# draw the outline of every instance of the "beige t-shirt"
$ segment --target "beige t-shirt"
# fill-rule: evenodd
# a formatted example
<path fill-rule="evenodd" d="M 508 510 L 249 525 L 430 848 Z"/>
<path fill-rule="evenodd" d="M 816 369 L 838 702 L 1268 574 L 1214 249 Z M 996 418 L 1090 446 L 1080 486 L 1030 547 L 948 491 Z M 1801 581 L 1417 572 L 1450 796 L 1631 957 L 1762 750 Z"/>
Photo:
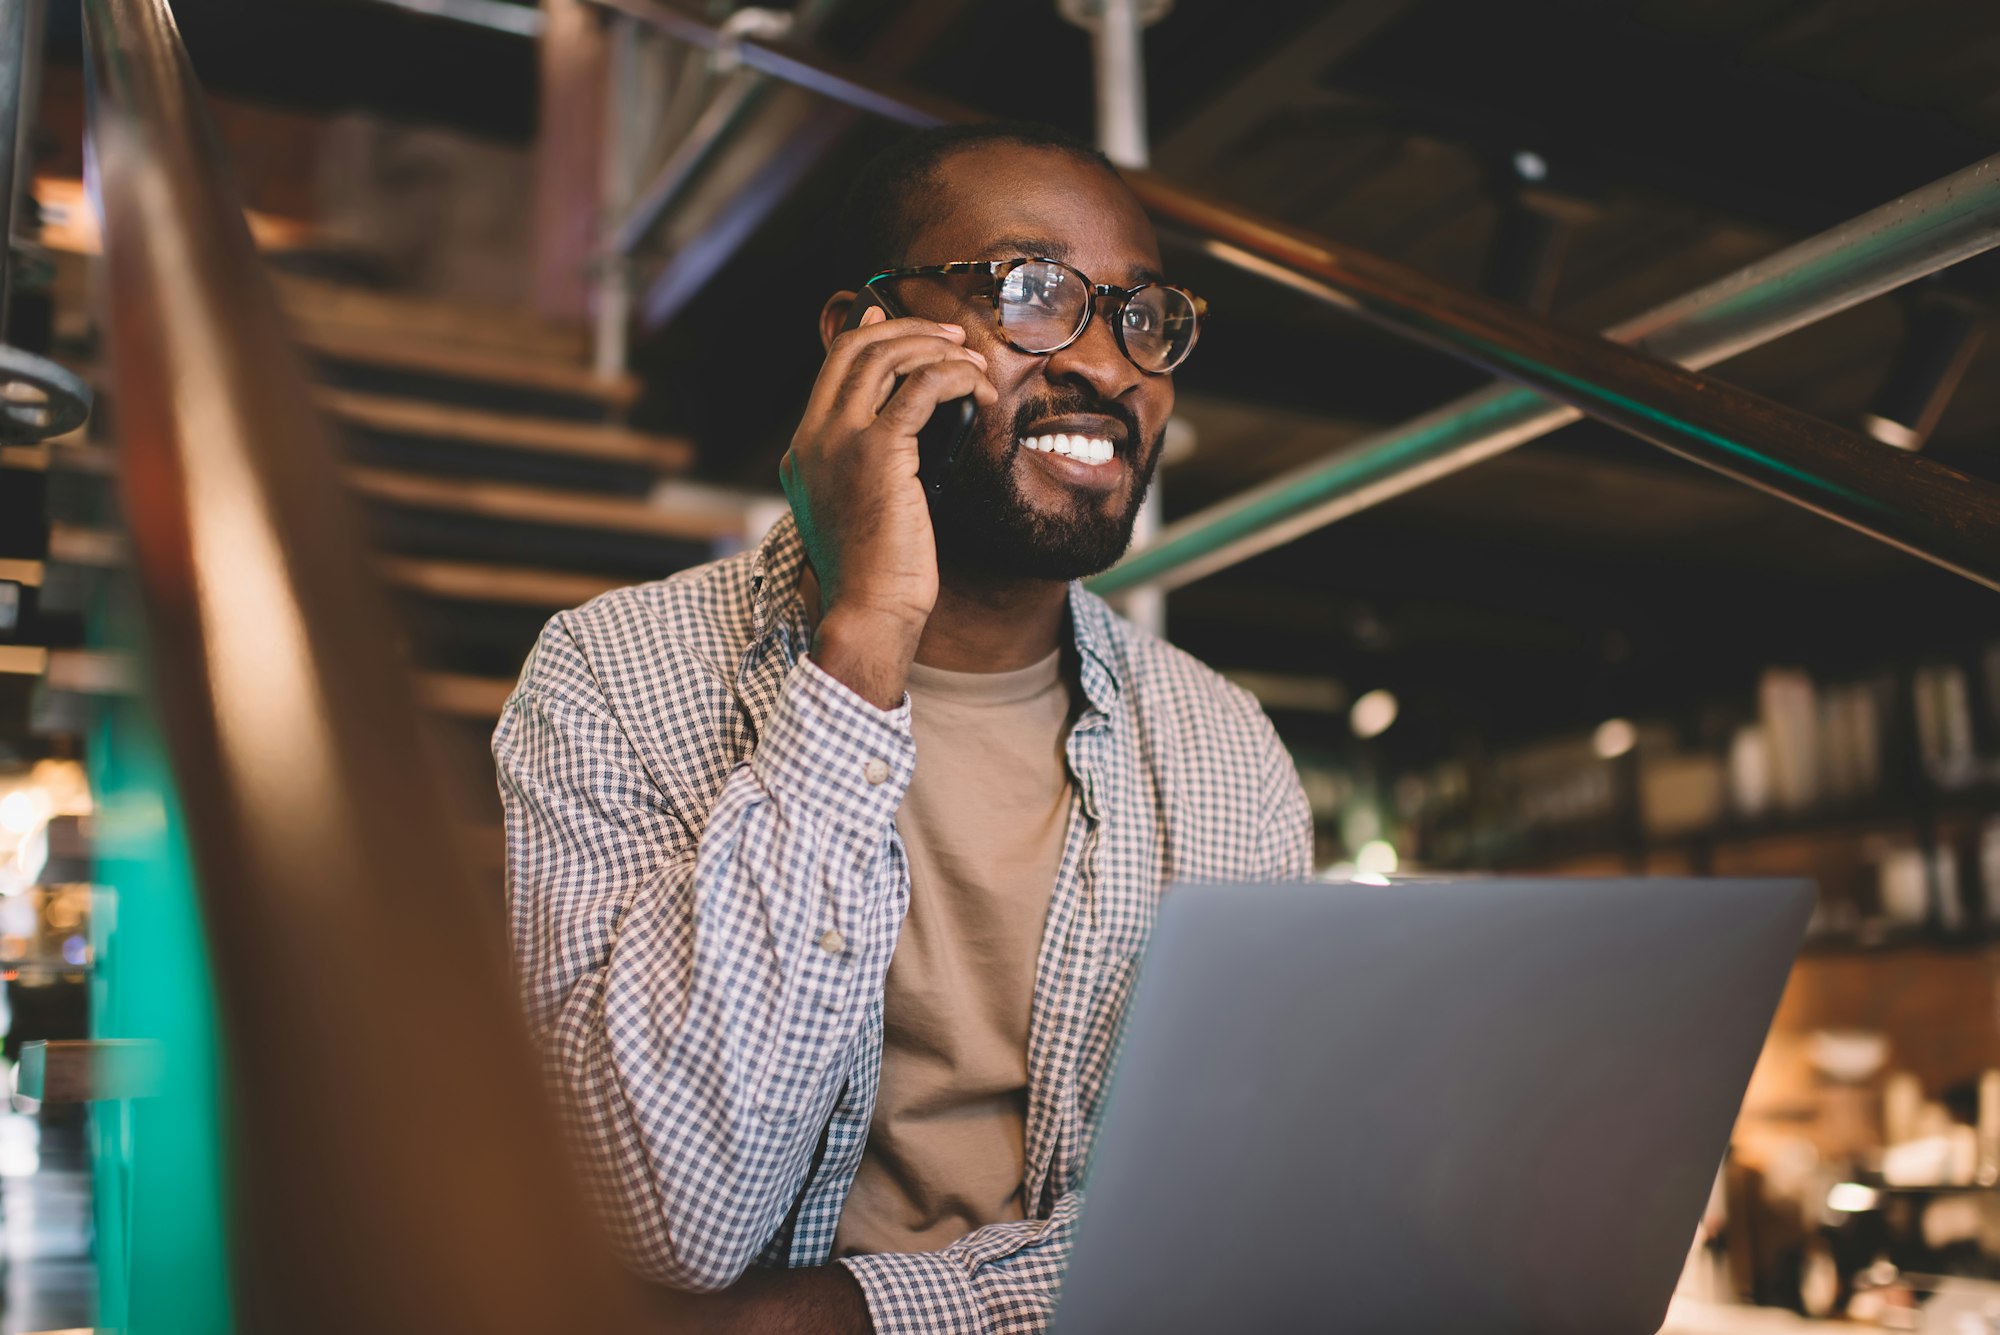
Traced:
<path fill-rule="evenodd" d="M 912 665 L 909 682 L 917 763 L 896 821 L 910 860 L 911 900 L 886 980 L 882 1072 L 866 1149 L 836 1232 L 833 1255 L 938 1250 L 983 1225 L 1023 1218 L 1028 1028 L 1040 942 L 1070 819 L 1071 787 L 1065 752 L 1074 699 L 1058 652 L 1029 668 L 1002 673 L 958 673 Z"/>

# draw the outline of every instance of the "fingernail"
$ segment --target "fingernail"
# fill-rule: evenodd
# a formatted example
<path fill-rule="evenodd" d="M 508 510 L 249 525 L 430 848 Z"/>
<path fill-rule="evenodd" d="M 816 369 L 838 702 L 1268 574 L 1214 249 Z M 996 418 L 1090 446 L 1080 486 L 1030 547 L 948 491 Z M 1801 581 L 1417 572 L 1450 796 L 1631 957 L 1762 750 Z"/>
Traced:
<path fill-rule="evenodd" d="M 987 360 L 979 351 L 968 348 L 965 350 L 968 356 L 976 361 L 979 366 L 984 367 L 987 365 Z"/>
<path fill-rule="evenodd" d="M 940 322 L 939 327 L 948 332 L 960 335 L 964 332 L 962 326 L 953 323 L 945 322 Z"/>

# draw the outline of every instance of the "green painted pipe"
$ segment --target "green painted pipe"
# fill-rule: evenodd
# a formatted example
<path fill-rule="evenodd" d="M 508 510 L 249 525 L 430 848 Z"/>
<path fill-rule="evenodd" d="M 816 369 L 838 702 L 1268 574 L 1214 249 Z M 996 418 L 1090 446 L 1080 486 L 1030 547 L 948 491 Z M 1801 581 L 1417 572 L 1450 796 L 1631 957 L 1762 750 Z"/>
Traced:
<path fill-rule="evenodd" d="M 1995 156 L 1605 331 L 1604 337 L 1690 368 L 1704 368 L 2000 244 L 2000 158 Z M 1100 593 L 1145 586 L 1178 587 L 1578 420 L 1581 409 L 1520 386 L 1498 385 L 1474 393 L 1395 428 L 1367 438 L 1170 525 L 1149 545 L 1090 583 Z M 1350 299 L 1252 254 L 1246 263 L 1272 278 L 1351 309 Z M 1772 463 L 1772 472 L 1807 494 L 1817 486 L 1809 470 Z M 1866 513 L 1872 502 L 1832 483 L 1830 501 Z M 1559 377 L 1552 367 L 1514 360 L 1513 369 L 1527 377 Z M 1710 446 L 1720 456 L 1737 454 L 1737 444 L 1711 433 Z M 1761 468 L 1758 458 L 1737 456 L 1746 469 Z M 1499 369 L 1503 355 L 1489 352 L 1487 364 Z M 1223 256 L 1244 264 L 1242 253 Z"/>

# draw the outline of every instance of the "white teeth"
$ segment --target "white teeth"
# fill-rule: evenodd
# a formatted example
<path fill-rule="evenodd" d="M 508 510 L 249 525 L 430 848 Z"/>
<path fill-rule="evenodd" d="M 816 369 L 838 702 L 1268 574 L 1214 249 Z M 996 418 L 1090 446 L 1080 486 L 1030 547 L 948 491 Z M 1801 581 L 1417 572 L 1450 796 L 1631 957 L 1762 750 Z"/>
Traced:
<path fill-rule="evenodd" d="M 1060 454 L 1093 465 L 1101 465 L 1114 458 L 1115 448 L 1109 440 L 1069 434 L 1052 434 L 1041 436 L 1023 438 L 1020 443 L 1022 447 L 1039 452 Z"/>

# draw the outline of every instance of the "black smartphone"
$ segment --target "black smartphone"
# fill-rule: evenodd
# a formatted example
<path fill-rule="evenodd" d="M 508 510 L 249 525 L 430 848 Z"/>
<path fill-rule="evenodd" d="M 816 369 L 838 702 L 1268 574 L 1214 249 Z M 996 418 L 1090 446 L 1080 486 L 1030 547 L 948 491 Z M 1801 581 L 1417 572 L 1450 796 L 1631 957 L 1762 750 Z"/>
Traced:
<path fill-rule="evenodd" d="M 930 419 L 917 433 L 919 460 L 918 476 L 928 499 L 935 499 L 947 484 L 952 466 L 971 434 L 976 418 L 977 406 L 974 398 L 968 395 L 940 403 Z M 844 327 L 849 330 L 856 328 L 870 306 L 880 306 L 887 318 L 900 318 L 906 314 L 890 296 L 873 288 L 864 287 L 856 296 Z"/>

